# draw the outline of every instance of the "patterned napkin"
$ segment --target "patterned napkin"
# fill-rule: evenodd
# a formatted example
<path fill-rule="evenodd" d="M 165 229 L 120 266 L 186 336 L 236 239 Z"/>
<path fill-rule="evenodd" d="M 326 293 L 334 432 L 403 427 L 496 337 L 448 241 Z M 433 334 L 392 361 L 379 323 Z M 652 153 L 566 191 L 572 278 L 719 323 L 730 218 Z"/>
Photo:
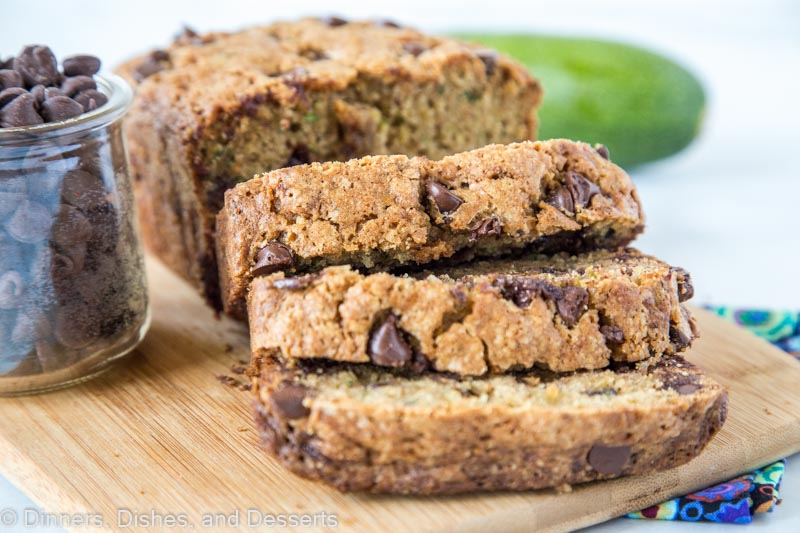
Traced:
<path fill-rule="evenodd" d="M 785 466 L 785 459 L 718 485 L 626 515 L 628 518 L 715 522 L 743 524 L 752 522 L 755 513 L 771 512 L 781 501 L 779 497 L 779 487 Z M 800 313 L 780 311 L 745 310 L 722 307 L 713 307 L 709 309 L 747 329 L 800 359 Z"/>

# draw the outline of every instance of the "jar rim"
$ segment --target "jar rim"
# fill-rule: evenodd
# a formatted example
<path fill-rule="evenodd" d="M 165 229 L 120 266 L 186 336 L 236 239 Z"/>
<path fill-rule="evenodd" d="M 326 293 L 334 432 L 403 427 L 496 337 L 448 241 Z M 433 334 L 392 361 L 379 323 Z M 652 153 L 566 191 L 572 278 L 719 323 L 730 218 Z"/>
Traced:
<path fill-rule="evenodd" d="M 108 125 L 122 116 L 131 106 L 133 92 L 129 84 L 120 77 L 114 74 L 96 74 L 94 77 L 99 90 L 108 97 L 108 102 L 96 109 L 73 118 L 58 122 L 11 128 L 0 128 L 0 143 L 9 140 L 30 139 L 34 138 L 39 139 L 61 136 L 89 130 Z"/>

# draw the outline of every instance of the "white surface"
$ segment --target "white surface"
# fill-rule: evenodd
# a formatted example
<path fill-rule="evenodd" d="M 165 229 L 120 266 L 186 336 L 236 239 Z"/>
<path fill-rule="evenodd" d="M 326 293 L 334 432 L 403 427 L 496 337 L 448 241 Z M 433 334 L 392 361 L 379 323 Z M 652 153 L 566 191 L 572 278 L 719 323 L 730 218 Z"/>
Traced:
<path fill-rule="evenodd" d="M 328 1 L 282 3 L 226 0 L 108 2 L 104 1 L 4 0 L 0 28 L 0 55 L 14 54 L 24 44 L 38 42 L 50 44 L 59 56 L 82 52 L 98 54 L 110 66 L 136 52 L 165 44 L 184 22 L 198 30 L 224 29 L 305 15 L 337 13 L 351 18 L 389 18 L 430 31 L 499 29 L 600 36 L 637 43 L 666 53 L 692 68 L 704 80 L 709 96 L 707 121 L 701 138 L 685 152 L 673 158 L 633 172 L 648 214 L 648 230 L 636 246 L 690 270 L 695 278 L 696 302 L 800 309 L 800 284 L 795 277 L 800 259 L 800 158 L 800 15 L 800 2 L 771 0 L 757 2 L 664 0 L 641 2 L 635 0 L 542 2 L 435 2 L 414 0 L 392 3 L 339 1 L 335 5 Z M 759 517 L 747 530 L 800 532 L 800 456 L 790 462 L 783 489 L 784 503 L 773 515 Z M 676 530 L 733 531 L 737 526 L 616 520 L 595 528 L 599 531 L 626 530 L 660 532 Z M 0 507 L 23 508 L 33 503 L 0 477 Z"/>

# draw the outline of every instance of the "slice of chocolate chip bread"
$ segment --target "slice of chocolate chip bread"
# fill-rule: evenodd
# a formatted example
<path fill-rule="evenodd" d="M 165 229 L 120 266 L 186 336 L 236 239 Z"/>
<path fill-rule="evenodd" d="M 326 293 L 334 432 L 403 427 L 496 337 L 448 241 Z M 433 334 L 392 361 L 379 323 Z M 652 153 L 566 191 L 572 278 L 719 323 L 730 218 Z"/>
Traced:
<path fill-rule="evenodd" d="M 225 309 L 235 315 L 243 316 L 245 296 L 252 277 L 281 270 L 290 273 L 314 271 L 330 265 L 347 264 L 370 269 L 425 263 L 448 258 L 464 259 L 474 255 L 493 256 L 524 247 L 547 252 L 616 247 L 630 242 L 643 228 L 643 215 L 634 185 L 626 173 L 587 144 L 561 140 L 489 146 L 436 161 L 400 156 L 376 156 L 340 163 L 315 164 L 268 172 L 228 191 L 217 224 L 220 279 Z"/>
<path fill-rule="evenodd" d="M 487 490 L 527 490 L 655 471 L 678 466 L 697 456 L 720 428 L 726 417 L 727 396 L 723 388 L 678 356 L 608 370 L 562 375 L 541 371 L 477 378 L 455 379 L 438 374 L 410 375 L 369 365 L 309 364 L 289 370 L 270 357 L 256 359 L 257 422 L 269 451 L 290 470 L 302 476 L 326 482 L 343 491 L 432 494 Z"/>
<path fill-rule="evenodd" d="M 403 154 L 436 157 L 493 143 L 504 143 L 535 138 L 536 112 L 542 91 L 525 67 L 499 54 L 452 39 L 433 37 L 390 23 L 308 19 L 250 28 L 237 32 L 200 35 L 187 31 L 168 48 L 131 60 L 119 70 L 136 87 L 136 97 L 125 121 L 131 168 L 134 175 L 143 240 L 167 265 L 202 289 L 210 301 L 218 304 L 219 299 L 214 252 L 214 221 L 227 188 L 260 172 L 314 161 L 345 160 L 370 154 Z"/>
<path fill-rule="evenodd" d="M 698 333 L 690 313 L 681 305 L 693 292 L 689 274 L 630 248 L 617 251 L 598 251 L 575 256 L 560 254 L 553 256 L 531 255 L 513 259 L 482 261 L 455 268 L 441 268 L 408 275 L 374 274 L 366 276 L 346 266 L 328 268 L 319 273 L 289 278 L 280 273 L 254 279 L 249 296 L 250 343 L 255 357 L 271 353 L 288 366 L 313 358 L 355 363 L 368 363 L 420 372 L 428 370 L 466 375 L 478 375 L 542 367 L 558 372 L 604 368 L 612 362 L 636 362 L 654 355 L 681 353 Z"/>

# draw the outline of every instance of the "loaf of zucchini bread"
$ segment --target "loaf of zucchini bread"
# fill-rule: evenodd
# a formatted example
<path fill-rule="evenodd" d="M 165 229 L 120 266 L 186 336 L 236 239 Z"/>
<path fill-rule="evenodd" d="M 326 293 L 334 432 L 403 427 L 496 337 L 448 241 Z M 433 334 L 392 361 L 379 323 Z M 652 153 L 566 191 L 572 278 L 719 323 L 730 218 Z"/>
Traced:
<path fill-rule="evenodd" d="M 336 18 L 284 22 L 227 33 L 200 35 L 187 30 L 167 48 L 132 60 L 118 70 L 135 86 L 136 94 L 125 124 L 143 239 L 151 252 L 203 291 L 210 304 L 220 305 L 215 253 L 215 217 L 222 204 L 224 192 L 238 182 L 264 171 L 316 161 L 345 160 L 370 154 L 424 155 L 434 158 L 492 143 L 504 143 L 534 138 L 537 124 L 535 112 L 541 98 L 541 88 L 523 66 L 491 51 L 451 39 L 433 37 L 388 22 L 349 22 Z"/>

